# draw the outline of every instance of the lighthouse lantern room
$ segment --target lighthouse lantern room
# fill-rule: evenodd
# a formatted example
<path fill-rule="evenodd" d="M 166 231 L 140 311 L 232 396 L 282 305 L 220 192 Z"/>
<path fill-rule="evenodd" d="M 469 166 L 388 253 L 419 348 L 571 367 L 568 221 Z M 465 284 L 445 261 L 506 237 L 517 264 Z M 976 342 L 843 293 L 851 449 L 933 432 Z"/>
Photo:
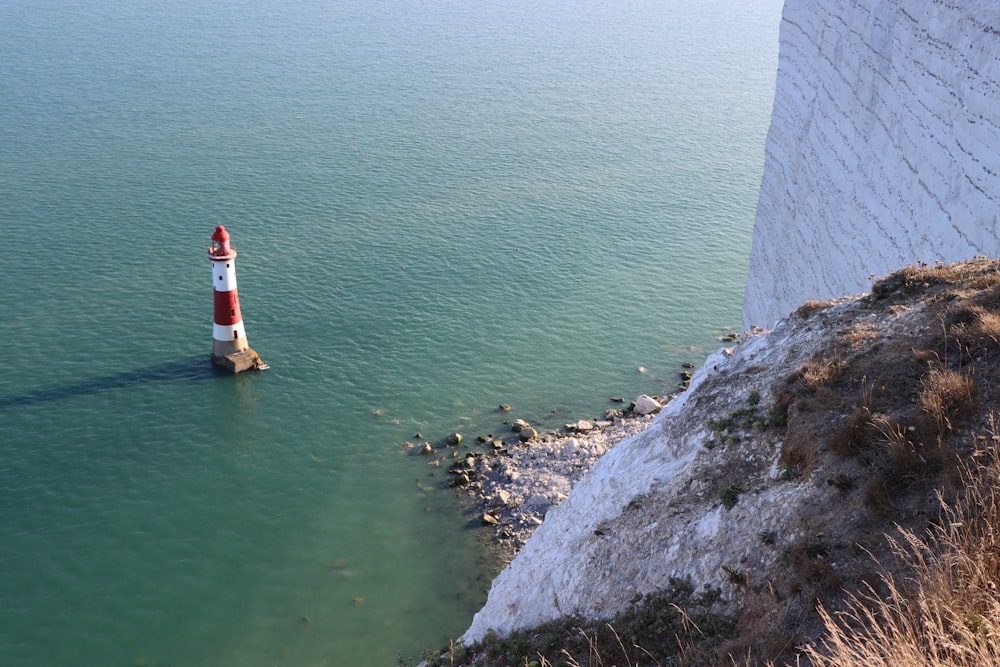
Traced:
<path fill-rule="evenodd" d="M 230 235 L 223 225 L 218 225 L 211 237 L 213 243 L 207 251 L 212 264 L 214 297 L 214 317 L 211 362 L 235 374 L 250 369 L 266 368 L 257 353 L 249 347 L 239 304 L 235 268 L 236 251 L 230 243 Z"/>

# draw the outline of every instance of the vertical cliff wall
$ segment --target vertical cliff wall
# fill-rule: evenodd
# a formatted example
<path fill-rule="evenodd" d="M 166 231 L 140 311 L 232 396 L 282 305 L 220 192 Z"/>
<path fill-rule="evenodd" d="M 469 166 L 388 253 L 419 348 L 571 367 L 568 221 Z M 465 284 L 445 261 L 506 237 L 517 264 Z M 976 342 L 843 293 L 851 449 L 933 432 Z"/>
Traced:
<path fill-rule="evenodd" d="M 868 290 L 870 278 L 919 261 L 958 260 L 981 254 L 1000 256 L 1000 0 L 786 0 L 780 31 L 779 69 L 743 311 L 743 324 L 768 327 L 807 299 L 822 299 Z"/>

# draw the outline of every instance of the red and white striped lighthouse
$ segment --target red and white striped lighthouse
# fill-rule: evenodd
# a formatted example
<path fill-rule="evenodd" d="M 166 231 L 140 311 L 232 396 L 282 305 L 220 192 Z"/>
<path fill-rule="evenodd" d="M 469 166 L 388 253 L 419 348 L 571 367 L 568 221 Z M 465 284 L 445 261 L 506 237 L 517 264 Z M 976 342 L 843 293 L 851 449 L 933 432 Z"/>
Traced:
<path fill-rule="evenodd" d="M 235 268 L 236 251 L 230 244 L 230 235 L 222 225 L 218 225 L 211 237 L 213 243 L 208 250 L 209 258 L 212 262 L 214 295 L 214 317 L 212 351 L 211 357 L 212 363 L 236 373 L 253 368 L 265 367 L 258 354 L 249 347 L 239 305 Z"/>

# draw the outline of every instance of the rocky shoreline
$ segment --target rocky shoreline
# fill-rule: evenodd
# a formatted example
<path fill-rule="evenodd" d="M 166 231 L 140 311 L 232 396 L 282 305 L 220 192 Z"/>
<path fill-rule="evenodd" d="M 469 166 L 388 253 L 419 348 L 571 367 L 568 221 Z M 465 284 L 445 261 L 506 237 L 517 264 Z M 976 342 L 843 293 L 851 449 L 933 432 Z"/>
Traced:
<path fill-rule="evenodd" d="M 556 432 L 540 433 L 522 419 L 504 420 L 511 430 L 507 437 L 479 436 L 475 439 L 478 447 L 463 454 L 453 448 L 449 468 L 450 486 L 468 495 L 473 504 L 476 520 L 489 530 L 483 539 L 504 565 L 511 561 L 534 531 L 542 523 L 547 512 L 567 497 L 574 484 L 585 475 L 599 458 L 621 441 L 645 430 L 669 399 L 641 395 L 625 407 L 609 410 L 599 419 L 581 420 L 566 425 Z M 442 465 L 438 450 L 426 442 L 419 446 L 409 442 L 404 446 L 418 454 L 432 456 L 431 465 Z M 442 445 L 456 447 L 465 439 L 460 433 L 451 433 Z M 510 406 L 502 405 L 497 410 L 509 412 Z M 626 402 L 621 398 L 611 398 L 615 402 Z"/>

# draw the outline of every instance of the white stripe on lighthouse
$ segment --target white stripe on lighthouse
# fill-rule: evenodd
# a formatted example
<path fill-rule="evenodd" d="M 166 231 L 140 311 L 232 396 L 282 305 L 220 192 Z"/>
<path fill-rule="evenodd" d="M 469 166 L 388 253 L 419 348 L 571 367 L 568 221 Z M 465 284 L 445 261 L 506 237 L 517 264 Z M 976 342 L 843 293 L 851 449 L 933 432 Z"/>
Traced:
<path fill-rule="evenodd" d="M 224 261 L 213 261 L 213 284 L 216 291 L 236 291 L 237 285 L 235 270 L 235 259 Z"/>
<path fill-rule="evenodd" d="M 246 338 L 246 332 L 242 320 L 232 325 L 227 325 L 213 324 L 213 339 L 219 341 L 226 342 L 230 342 Z"/>

